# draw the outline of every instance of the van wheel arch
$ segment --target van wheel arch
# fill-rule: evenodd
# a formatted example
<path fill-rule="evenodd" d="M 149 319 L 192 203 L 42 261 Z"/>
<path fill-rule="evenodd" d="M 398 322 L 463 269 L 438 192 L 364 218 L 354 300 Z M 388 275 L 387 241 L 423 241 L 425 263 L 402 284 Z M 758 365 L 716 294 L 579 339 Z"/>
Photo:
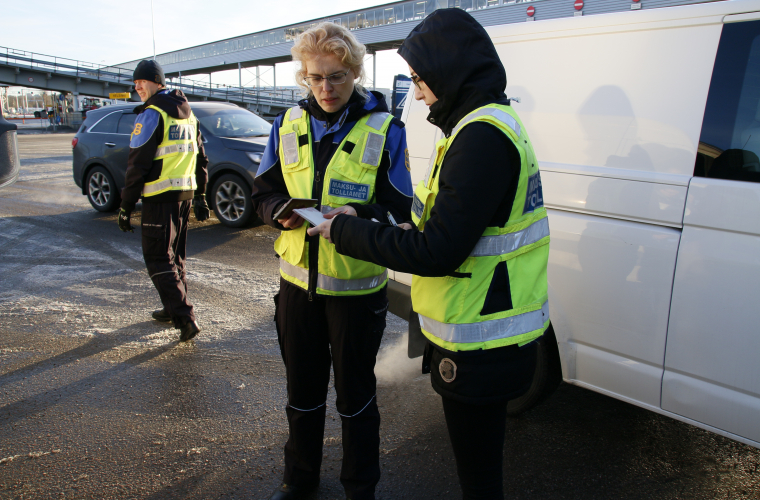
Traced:
<path fill-rule="evenodd" d="M 551 324 L 542 337 L 538 339 L 537 361 L 532 384 L 528 391 L 522 396 L 508 402 L 506 414 L 510 417 L 516 417 L 538 405 L 551 395 L 555 391 L 562 379 L 561 364 L 557 340 Z"/>

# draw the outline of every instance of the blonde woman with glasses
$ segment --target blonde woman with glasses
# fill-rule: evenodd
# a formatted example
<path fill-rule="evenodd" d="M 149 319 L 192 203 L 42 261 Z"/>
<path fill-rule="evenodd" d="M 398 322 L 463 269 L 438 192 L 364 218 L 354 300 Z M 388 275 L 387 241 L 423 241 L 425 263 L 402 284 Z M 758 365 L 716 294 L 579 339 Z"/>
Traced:
<path fill-rule="evenodd" d="M 278 339 L 286 370 L 287 382 L 289 438 L 285 446 L 285 470 L 282 484 L 270 498 L 276 500 L 303 498 L 317 488 L 319 482 L 328 388 L 331 363 L 335 374 L 336 408 L 342 420 L 343 462 L 340 477 L 348 499 L 373 499 L 379 476 L 379 414 L 376 398 L 375 362 L 385 325 L 387 268 L 338 254 L 330 242 L 306 233 L 309 223 L 297 214 L 280 212 L 291 198 L 314 199 L 321 214 L 340 214 L 387 224 L 410 219 L 412 189 L 403 124 L 391 115 L 381 93 L 365 91 L 363 61 L 366 50 L 347 29 L 332 23 L 323 23 L 301 34 L 292 49 L 293 59 L 301 64 L 295 78 L 309 95 L 276 119 L 255 181 L 252 197 L 254 207 L 263 221 L 282 232 L 274 247 L 280 258 L 281 289 L 275 297 Z"/>

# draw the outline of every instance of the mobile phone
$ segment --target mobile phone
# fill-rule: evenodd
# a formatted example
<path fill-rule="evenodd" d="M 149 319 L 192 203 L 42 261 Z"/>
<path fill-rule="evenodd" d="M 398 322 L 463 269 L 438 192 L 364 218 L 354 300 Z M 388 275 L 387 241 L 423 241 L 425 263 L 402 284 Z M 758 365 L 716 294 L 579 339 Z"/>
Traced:
<path fill-rule="evenodd" d="M 288 219 L 292 214 L 293 209 L 315 207 L 318 205 L 318 200 L 314 199 L 291 198 L 288 202 L 281 206 L 279 210 L 272 216 L 274 220 Z"/>

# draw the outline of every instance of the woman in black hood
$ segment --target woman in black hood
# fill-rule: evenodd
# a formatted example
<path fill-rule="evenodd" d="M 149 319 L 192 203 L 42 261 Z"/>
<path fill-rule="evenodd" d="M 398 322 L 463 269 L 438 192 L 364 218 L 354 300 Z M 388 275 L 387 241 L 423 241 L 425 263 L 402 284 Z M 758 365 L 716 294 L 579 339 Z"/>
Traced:
<path fill-rule="evenodd" d="M 536 342 L 549 326 L 546 271 L 549 237 L 537 163 L 526 130 L 504 93 L 507 76 L 489 36 L 473 17 L 460 9 L 443 9 L 435 11 L 411 32 L 398 52 L 410 64 L 415 97 L 431 107 L 427 120 L 441 129 L 446 137 L 436 144 L 435 157 L 425 178 L 416 189 L 412 209 L 412 223 L 394 227 L 339 215 L 309 231 L 334 241 L 337 252 L 413 274 L 412 304 L 428 342 L 422 368 L 431 372 L 431 384 L 440 395 L 457 463 L 457 470 L 465 499 L 503 499 L 502 461 L 507 402 L 524 394 L 531 385 L 536 358 Z"/>

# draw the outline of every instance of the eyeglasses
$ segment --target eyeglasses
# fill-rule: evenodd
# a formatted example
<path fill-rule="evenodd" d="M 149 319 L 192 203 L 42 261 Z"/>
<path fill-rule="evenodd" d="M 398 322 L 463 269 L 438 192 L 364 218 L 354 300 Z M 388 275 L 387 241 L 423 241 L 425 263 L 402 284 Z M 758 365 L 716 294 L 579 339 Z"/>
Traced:
<path fill-rule="evenodd" d="M 420 81 L 423 81 L 419 75 L 411 75 L 411 79 L 415 85 L 419 90 L 422 90 L 419 84 Z"/>
<path fill-rule="evenodd" d="M 310 87 L 321 87 L 326 79 L 331 85 L 338 85 L 343 84 L 346 80 L 347 73 L 351 71 L 350 69 L 345 72 L 333 74 L 326 77 L 305 77 L 304 80 L 306 84 Z"/>

